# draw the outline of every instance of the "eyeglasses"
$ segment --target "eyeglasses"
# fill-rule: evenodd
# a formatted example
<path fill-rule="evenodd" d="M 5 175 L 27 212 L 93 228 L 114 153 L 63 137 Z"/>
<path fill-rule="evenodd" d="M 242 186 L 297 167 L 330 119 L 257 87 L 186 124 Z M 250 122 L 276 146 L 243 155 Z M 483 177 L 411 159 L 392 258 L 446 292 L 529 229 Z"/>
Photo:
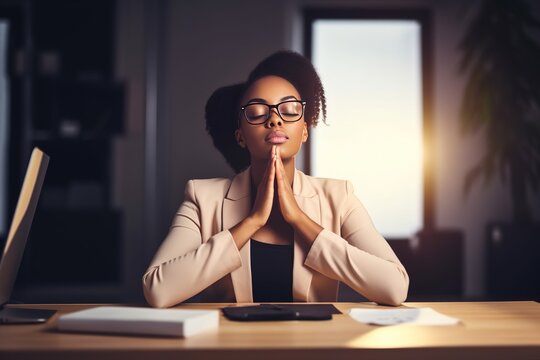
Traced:
<path fill-rule="evenodd" d="M 274 105 L 263 103 L 250 103 L 243 106 L 241 108 L 248 123 L 255 125 L 264 124 L 271 116 L 271 109 L 276 109 L 279 116 L 284 122 L 295 122 L 301 119 L 303 115 L 306 103 L 305 101 L 299 100 L 287 100 Z"/>

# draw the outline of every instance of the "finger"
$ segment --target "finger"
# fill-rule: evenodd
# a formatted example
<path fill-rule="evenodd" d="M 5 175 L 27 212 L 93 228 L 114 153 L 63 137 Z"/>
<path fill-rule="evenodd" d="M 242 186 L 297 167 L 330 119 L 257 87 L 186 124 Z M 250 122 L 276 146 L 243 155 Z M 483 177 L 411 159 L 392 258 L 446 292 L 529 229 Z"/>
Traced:
<path fill-rule="evenodd" d="M 263 177 L 259 185 L 259 190 L 260 196 L 262 196 L 266 199 L 273 198 L 274 194 L 274 185 L 276 168 L 275 161 L 275 156 L 272 156 L 268 164 Z"/>
<path fill-rule="evenodd" d="M 272 207 L 274 194 L 274 188 L 273 184 L 275 176 L 275 157 L 271 156 L 269 160 L 266 168 L 258 187 L 256 196 L 254 204 L 254 211 L 266 222 L 270 213 Z"/>
<path fill-rule="evenodd" d="M 276 167 L 276 145 L 274 145 L 272 146 L 270 162 L 268 166 L 269 172 L 269 176 L 271 173 L 272 177 L 272 182 L 275 175 Z"/>
<path fill-rule="evenodd" d="M 278 188 L 278 195 L 282 204 L 286 207 L 291 204 L 291 201 L 294 201 L 292 188 L 290 184 L 282 162 L 280 157 L 278 156 L 276 168 Z"/>
<path fill-rule="evenodd" d="M 275 161 L 274 157 L 275 149 L 274 150 L 275 145 L 274 145 L 271 150 L 271 155 L 269 158 L 267 165 L 263 174 L 262 180 L 259 186 L 260 187 L 266 185 L 268 178 L 273 167 L 275 167 Z"/>
<path fill-rule="evenodd" d="M 272 161 L 269 167 L 269 173 L 267 181 L 267 185 L 268 187 L 273 189 L 273 186 L 276 174 L 276 155 L 273 155 L 272 157 Z"/>
<path fill-rule="evenodd" d="M 276 167 L 277 187 L 277 191 L 279 202 L 280 211 L 284 218 L 288 222 L 291 218 L 291 214 L 294 213 L 294 206 L 293 204 L 294 198 L 292 198 L 292 190 L 286 176 L 285 170 L 283 164 L 279 155 L 279 149 L 276 158 Z"/>
<path fill-rule="evenodd" d="M 278 184 L 283 178 L 283 168 L 281 163 L 280 152 L 279 154 L 279 149 L 280 148 L 276 149 L 276 156 L 275 154 L 276 161 L 275 159 L 276 165 L 275 164 L 276 171 L 276 177 L 278 181 Z"/>
<path fill-rule="evenodd" d="M 267 171 L 273 164 L 275 159 L 276 149 L 275 150 L 276 146 L 274 144 L 271 149 L 270 154 L 269 160 L 267 166 Z"/>
<path fill-rule="evenodd" d="M 276 145 L 273 145 L 271 148 L 270 152 L 269 163 L 269 164 L 272 163 L 273 160 L 275 156 L 276 152 Z"/>
<path fill-rule="evenodd" d="M 283 201 L 287 198 L 290 192 L 289 188 L 291 187 L 288 183 L 284 169 L 283 165 L 280 162 L 279 156 L 276 160 L 276 167 L 277 189 L 279 198 Z"/>
<path fill-rule="evenodd" d="M 276 158 L 277 158 L 276 161 L 277 172 L 279 177 L 277 178 L 281 181 L 285 181 L 287 180 L 283 163 L 282 162 L 281 153 L 280 155 L 280 151 L 278 148 Z"/>
<path fill-rule="evenodd" d="M 277 150 L 277 158 L 279 162 L 279 166 L 283 169 L 284 169 L 282 161 L 281 152 L 279 148 Z"/>

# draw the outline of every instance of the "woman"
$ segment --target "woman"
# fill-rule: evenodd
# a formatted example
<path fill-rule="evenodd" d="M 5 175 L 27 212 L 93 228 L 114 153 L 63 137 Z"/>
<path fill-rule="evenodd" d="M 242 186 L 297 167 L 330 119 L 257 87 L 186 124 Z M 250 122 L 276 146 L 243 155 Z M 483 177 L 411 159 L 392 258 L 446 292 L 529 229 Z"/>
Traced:
<path fill-rule="evenodd" d="M 386 241 L 376 230 L 363 206 L 355 196 L 350 182 L 307 176 L 295 168 L 295 157 L 308 137 L 308 129 L 316 125 L 320 112 L 324 121 L 326 117 L 324 92 L 319 78 L 310 61 L 297 53 L 282 51 L 267 58 L 254 69 L 246 83 L 218 89 L 208 101 L 206 109 L 207 128 L 216 146 L 238 174 L 232 179 L 191 180 L 187 183 L 184 200 L 174 219 L 169 233 L 156 254 L 143 278 L 144 294 L 150 305 L 157 307 L 168 307 L 189 299 L 200 302 L 336 301 L 340 281 L 345 283 L 368 299 L 383 304 L 398 305 L 405 300 L 409 281 L 407 273 Z"/>

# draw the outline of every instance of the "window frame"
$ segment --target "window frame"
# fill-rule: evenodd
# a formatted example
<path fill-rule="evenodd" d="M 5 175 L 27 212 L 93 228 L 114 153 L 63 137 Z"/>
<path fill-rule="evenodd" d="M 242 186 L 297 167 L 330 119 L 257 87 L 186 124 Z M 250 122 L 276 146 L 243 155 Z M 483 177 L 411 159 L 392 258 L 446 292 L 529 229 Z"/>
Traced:
<path fill-rule="evenodd" d="M 422 115 L 423 163 L 422 167 L 423 177 L 423 228 L 419 231 L 428 233 L 434 231 L 435 224 L 434 193 L 434 155 L 433 108 L 433 90 L 432 81 L 433 77 L 432 46 L 432 16 L 430 10 L 421 8 L 394 9 L 380 8 L 304 8 L 303 12 L 303 51 L 305 56 L 311 60 L 313 53 L 313 25 L 316 20 L 413 20 L 420 24 L 421 71 L 422 77 L 421 81 L 422 87 Z M 311 142 L 309 138 L 304 149 L 304 171 L 311 176 Z M 387 240 L 408 240 L 400 238 L 393 238 Z"/>

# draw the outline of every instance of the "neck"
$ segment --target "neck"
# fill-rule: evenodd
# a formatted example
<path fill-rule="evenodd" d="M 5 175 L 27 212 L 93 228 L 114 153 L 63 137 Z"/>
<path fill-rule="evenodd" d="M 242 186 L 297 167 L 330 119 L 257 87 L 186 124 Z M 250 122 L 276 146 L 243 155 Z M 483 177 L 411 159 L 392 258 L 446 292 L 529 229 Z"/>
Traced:
<path fill-rule="evenodd" d="M 255 159 L 251 159 L 251 182 L 255 189 L 257 189 L 262 179 L 268 165 L 268 160 L 266 159 L 261 160 Z M 296 158 L 292 157 L 288 159 L 282 159 L 283 164 L 285 171 L 286 176 L 292 188 L 294 178 L 295 168 L 295 159 Z"/>

